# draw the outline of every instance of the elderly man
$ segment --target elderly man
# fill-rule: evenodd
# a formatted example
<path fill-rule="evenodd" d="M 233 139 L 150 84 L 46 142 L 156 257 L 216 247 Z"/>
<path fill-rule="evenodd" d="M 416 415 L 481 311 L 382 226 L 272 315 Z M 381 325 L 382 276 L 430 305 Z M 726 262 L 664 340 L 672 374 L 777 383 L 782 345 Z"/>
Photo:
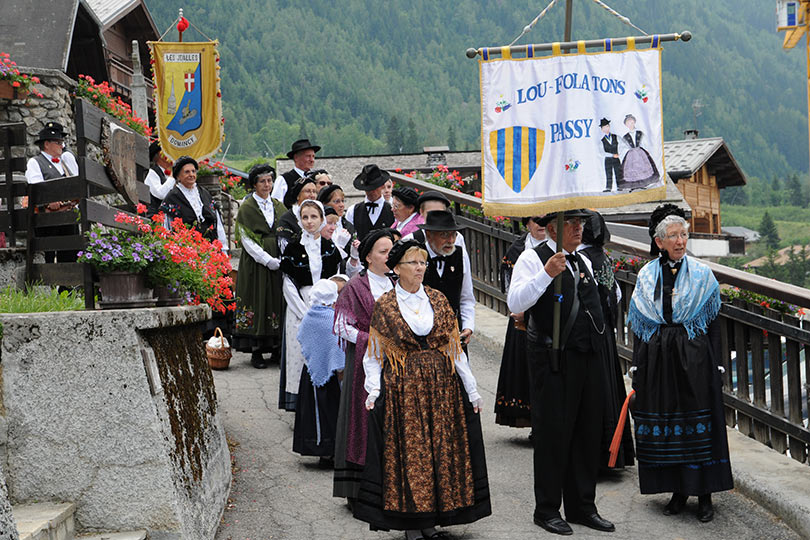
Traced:
<path fill-rule="evenodd" d="M 162 153 L 159 141 L 154 141 L 150 146 L 149 150 L 150 156 L 150 168 L 144 181 L 150 190 L 150 203 L 148 209 L 148 216 L 156 214 L 160 206 L 165 198 L 175 185 L 176 181 L 171 175 L 171 161 L 166 158 Z"/>
<path fill-rule="evenodd" d="M 584 211 L 565 211 L 563 231 L 557 231 L 556 214 L 547 215 L 538 223 L 546 227 L 548 241 L 522 253 L 515 264 L 507 297 L 508 308 L 514 313 L 526 312 L 528 319 L 527 339 L 531 394 L 532 429 L 536 435 L 534 445 L 535 523 L 550 532 L 568 536 L 574 532 L 560 514 L 560 505 L 564 502 L 566 520 L 605 532 L 615 531 L 614 525 L 600 516 L 595 505 L 595 491 L 599 462 L 599 446 L 601 434 L 604 372 L 602 354 L 605 325 L 598 289 L 589 260 L 575 252 L 582 238 Z M 552 351 L 552 306 L 561 301 L 561 318 L 560 351 Z M 555 296 L 552 280 L 559 275 L 562 282 L 562 299 Z M 558 240 L 564 251 L 556 253 Z"/>
<path fill-rule="evenodd" d="M 424 284 L 440 291 L 446 296 L 457 317 L 462 344 L 467 345 L 471 339 L 474 330 L 475 310 L 475 303 L 469 257 L 466 250 L 456 244 L 456 239 L 461 228 L 456 222 L 453 214 L 446 210 L 435 210 L 427 213 L 426 222 L 417 226 L 426 238 L 424 243 L 428 252 L 429 262 L 424 279 Z"/>
<path fill-rule="evenodd" d="M 307 139 L 300 139 L 293 143 L 291 149 L 287 154 L 288 158 L 293 160 L 294 165 L 293 169 L 282 174 L 280 179 L 275 182 L 271 196 L 273 198 L 283 202 L 286 193 L 299 178 L 301 178 L 314 167 L 315 161 L 315 155 L 322 147 L 313 144 Z"/>

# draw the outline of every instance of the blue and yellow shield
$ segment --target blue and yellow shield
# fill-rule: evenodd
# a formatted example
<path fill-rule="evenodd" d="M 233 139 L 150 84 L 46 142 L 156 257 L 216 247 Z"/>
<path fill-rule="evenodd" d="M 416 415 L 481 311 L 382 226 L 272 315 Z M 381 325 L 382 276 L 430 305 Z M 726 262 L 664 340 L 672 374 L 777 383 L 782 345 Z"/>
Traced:
<path fill-rule="evenodd" d="M 527 186 L 537 167 L 542 157 L 545 135 L 543 130 L 521 126 L 514 126 L 490 132 L 489 137 L 491 155 L 501 176 L 514 192 L 519 193 Z"/>

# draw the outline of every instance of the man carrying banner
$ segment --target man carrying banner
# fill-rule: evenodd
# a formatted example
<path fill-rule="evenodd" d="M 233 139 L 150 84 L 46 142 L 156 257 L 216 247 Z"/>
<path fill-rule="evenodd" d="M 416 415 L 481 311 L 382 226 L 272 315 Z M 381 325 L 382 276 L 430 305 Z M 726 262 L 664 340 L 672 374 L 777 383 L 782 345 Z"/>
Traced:
<path fill-rule="evenodd" d="M 315 163 L 315 155 L 322 147 L 313 144 L 307 139 L 300 139 L 293 143 L 291 149 L 287 154 L 288 158 L 292 159 L 294 164 L 293 169 L 286 172 L 281 175 L 281 179 L 275 183 L 271 197 L 283 202 L 285 195 L 295 182 L 313 168 Z"/>
<path fill-rule="evenodd" d="M 606 327 L 597 286 L 589 259 L 575 253 L 582 239 L 584 210 L 565 211 L 563 230 L 557 231 L 557 213 L 548 214 L 541 220 L 547 231 L 548 242 L 521 254 L 516 263 L 507 297 L 508 308 L 515 313 L 526 312 L 528 320 L 528 351 L 531 393 L 532 428 L 535 434 L 534 459 L 535 523 L 553 534 L 569 535 L 574 532 L 560 514 L 560 504 L 564 503 L 566 520 L 605 532 L 615 531 L 615 525 L 599 516 L 595 504 L 595 487 L 597 478 L 602 421 L 603 383 L 603 335 Z M 561 301 L 561 328 L 559 357 L 552 350 L 552 306 Z M 559 273 L 562 280 L 562 296 L 558 299 L 550 286 Z M 563 251 L 557 254 L 557 240 L 561 242 Z"/>

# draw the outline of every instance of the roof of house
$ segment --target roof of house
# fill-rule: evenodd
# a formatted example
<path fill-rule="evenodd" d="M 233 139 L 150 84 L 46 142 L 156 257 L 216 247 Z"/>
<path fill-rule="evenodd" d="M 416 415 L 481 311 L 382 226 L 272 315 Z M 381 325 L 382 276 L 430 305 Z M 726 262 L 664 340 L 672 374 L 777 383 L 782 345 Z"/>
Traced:
<path fill-rule="evenodd" d="M 746 184 L 746 179 L 744 174 L 721 137 L 712 138 L 687 139 L 664 142 L 664 158 L 667 172 L 676 182 L 682 178 L 690 177 L 706 164 L 710 173 L 716 176 L 719 188 Z"/>
<path fill-rule="evenodd" d="M 108 29 L 120 20 L 138 8 L 142 6 L 146 19 L 156 36 L 160 35 L 148 9 L 143 0 L 86 0 L 101 22 L 104 30 Z"/>
<path fill-rule="evenodd" d="M 754 230 L 745 227 L 737 226 L 722 226 L 722 232 L 729 235 L 744 237 L 746 242 L 751 242 L 758 241 L 761 237 L 760 233 Z"/>

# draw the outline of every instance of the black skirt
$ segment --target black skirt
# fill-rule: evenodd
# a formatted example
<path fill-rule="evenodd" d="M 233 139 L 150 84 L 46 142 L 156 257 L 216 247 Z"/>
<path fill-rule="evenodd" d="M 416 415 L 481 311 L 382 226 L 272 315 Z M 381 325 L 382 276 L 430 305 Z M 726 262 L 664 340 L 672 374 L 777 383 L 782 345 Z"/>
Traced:
<path fill-rule="evenodd" d="M 692 496 L 733 489 L 722 397 L 722 384 L 709 335 L 705 334 L 689 340 L 685 329 L 679 325 L 662 325 L 660 330 L 647 342 L 636 340 L 634 354 L 634 365 L 639 366 L 632 383 L 636 393 L 633 415 L 640 488 L 641 494 L 677 493 Z"/>
<path fill-rule="evenodd" d="M 497 387 L 497 392 L 494 410 L 496 415 L 495 422 L 500 425 L 515 427 L 531 427 L 530 387 L 527 354 L 527 335 L 525 330 L 520 330 L 515 327 L 514 320 L 510 317 L 508 323 Z"/>
<path fill-rule="evenodd" d="M 295 416 L 293 440 L 293 451 L 302 455 L 329 457 L 333 456 L 335 451 L 335 435 L 340 397 L 340 385 L 336 375 L 333 375 L 325 385 L 319 388 L 313 386 L 308 370 L 305 365 L 303 370 L 298 390 L 297 406 L 295 412 Z"/>
<path fill-rule="evenodd" d="M 384 441 L 382 429 L 385 415 L 385 390 L 384 385 L 372 411 L 369 415 L 368 436 L 366 462 L 358 498 L 354 505 L 353 513 L 355 518 L 369 523 L 372 530 L 408 530 L 425 529 L 436 526 L 447 526 L 474 522 L 491 514 L 491 506 L 480 414 L 475 413 L 460 379 L 456 376 L 463 400 L 473 478 L 474 494 L 474 505 L 450 512 L 410 513 L 394 512 L 384 510 L 382 495 L 382 481 Z"/>

